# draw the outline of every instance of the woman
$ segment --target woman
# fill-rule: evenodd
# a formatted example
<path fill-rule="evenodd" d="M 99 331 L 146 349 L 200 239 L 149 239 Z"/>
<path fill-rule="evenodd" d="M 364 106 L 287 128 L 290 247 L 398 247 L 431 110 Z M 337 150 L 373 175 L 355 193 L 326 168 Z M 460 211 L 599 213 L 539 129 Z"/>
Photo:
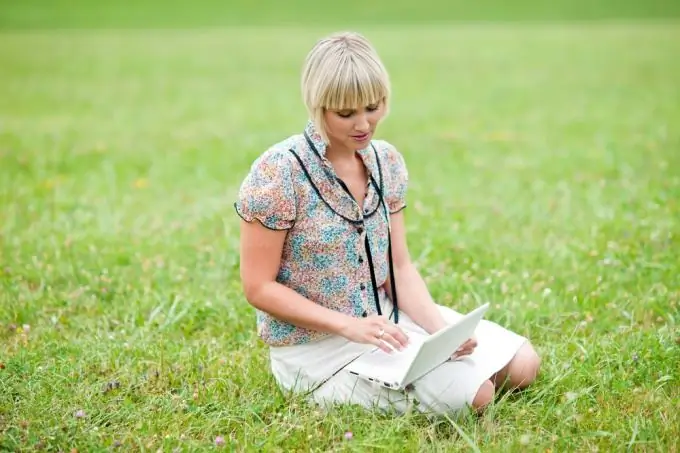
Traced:
<path fill-rule="evenodd" d="M 408 180 L 407 167 L 401 154 L 389 142 L 373 139 L 377 126 L 388 112 L 391 88 L 388 74 L 371 44 L 357 33 L 338 33 L 320 40 L 307 55 L 302 76 L 303 96 L 310 118 L 303 132 L 273 145 L 254 162 L 241 187 L 235 207 L 241 218 L 241 276 L 246 299 L 256 308 L 258 334 L 270 347 L 271 368 L 278 384 L 284 389 L 306 393 L 317 403 L 350 403 L 401 411 L 414 404 L 419 410 L 438 413 L 455 412 L 471 405 L 479 412 L 493 400 L 497 387 L 524 388 L 535 380 L 540 361 L 529 341 L 487 320 L 478 325 L 475 337 L 466 342 L 452 358 L 422 378 L 404 392 L 384 388 L 347 373 L 343 368 L 361 353 L 377 346 L 387 351 L 405 347 L 412 332 L 432 334 L 462 315 L 433 301 L 407 250 L 403 212 Z"/>

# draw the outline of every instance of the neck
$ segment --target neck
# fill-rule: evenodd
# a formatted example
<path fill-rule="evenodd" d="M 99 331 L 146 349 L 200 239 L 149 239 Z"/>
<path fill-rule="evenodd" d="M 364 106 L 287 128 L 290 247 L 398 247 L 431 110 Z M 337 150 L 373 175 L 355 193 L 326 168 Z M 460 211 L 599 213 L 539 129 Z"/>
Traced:
<path fill-rule="evenodd" d="M 325 153 L 325 157 L 330 161 L 345 161 L 354 159 L 356 156 L 356 150 L 346 147 L 329 144 L 326 148 Z"/>

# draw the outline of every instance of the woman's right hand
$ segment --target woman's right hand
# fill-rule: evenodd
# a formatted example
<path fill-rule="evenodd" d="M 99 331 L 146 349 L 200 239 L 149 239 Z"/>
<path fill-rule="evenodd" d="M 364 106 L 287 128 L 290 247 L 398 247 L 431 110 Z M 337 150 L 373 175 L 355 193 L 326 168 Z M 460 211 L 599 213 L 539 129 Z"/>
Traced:
<path fill-rule="evenodd" d="M 394 324 L 385 316 L 372 315 L 365 318 L 352 318 L 343 328 L 340 333 L 344 337 L 353 342 L 367 344 L 372 344 L 378 347 L 387 353 L 391 353 L 393 349 L 401 350 L 408 345 L 408 338 L 401 328 Z"/>

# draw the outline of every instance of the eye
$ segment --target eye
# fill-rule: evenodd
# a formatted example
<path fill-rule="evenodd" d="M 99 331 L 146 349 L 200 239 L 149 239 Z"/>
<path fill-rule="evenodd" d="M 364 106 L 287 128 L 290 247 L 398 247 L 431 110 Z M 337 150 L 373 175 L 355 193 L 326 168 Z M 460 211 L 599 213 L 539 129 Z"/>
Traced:
<path fill-rule="evenodd" d="M 375 103 L 377 104 L 372 104 L 366 107 L 367 110 L 373 112 L 371 111 L 375 111 L 379 109 L 380 105 L 379 103 Z"/>
<path fill-rule="evenodd" d="M 341 118 L 346 118 L 350 117 L 353 113 L 353 111 L 349 110 L 342 110 L 344 111 L 340 111 L 336 112 L 338 116 L 343 117 Z"/>

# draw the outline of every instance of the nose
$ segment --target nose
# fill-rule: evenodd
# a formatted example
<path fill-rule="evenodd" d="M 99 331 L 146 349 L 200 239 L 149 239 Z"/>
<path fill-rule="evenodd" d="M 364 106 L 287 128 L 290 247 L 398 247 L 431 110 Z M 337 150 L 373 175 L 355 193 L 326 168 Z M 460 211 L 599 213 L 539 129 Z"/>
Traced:
<path fill-rule="evenodd" d="M 355 129 L 361 133 L 367 132 L 369 130 L 370 126 L 367 115 L 365 113 L 361 113 L 357 115 L 356 116 Z"/>

